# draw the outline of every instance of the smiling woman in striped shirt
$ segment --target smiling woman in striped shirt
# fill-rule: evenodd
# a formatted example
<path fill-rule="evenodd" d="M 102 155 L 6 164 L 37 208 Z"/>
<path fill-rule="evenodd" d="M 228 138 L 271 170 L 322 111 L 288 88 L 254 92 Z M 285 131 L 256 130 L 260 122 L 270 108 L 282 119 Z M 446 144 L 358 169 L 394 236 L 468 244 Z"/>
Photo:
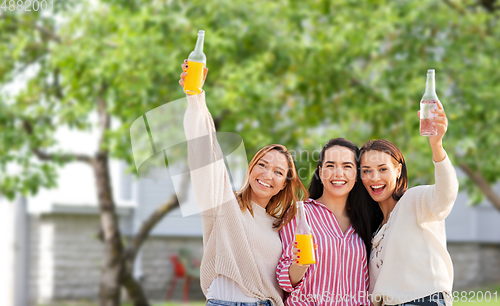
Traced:
<path fill-rule="evenodd" d="M 288 293 L 284 305 L 370 305 L 367 292 L 369 283 L 367 264 L 367 251 L 370 247 L 370 207 L 367 200 L 368 195 L 361 182 L 359 175 L 359 149 L 355 144 L 345 138 L 337 138 L 329 141 L 321 151 L 318 163 L 309 187 L 310 199 L 305 202 L 306 217 L 312 231 L 313 239 L 316 244 L 316 263 L 312 265 L 299 265 L 297 260 L 301 251 L 295 247 L 295 231 L 297 223 L 297 217 L 280 230 L 283 248 L 283 253 L 277 268 L 278 281 L 282 289 Z"/>

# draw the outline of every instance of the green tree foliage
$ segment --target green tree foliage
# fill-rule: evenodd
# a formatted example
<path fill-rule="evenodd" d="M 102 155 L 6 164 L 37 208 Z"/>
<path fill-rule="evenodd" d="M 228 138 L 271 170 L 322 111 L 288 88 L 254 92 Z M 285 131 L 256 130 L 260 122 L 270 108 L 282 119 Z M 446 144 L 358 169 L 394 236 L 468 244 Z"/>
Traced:
<path fill-rule="evenodd" d="M 0 11 L 0 83 L 4 87 L 24 72 L 33 74 L 23 90 L 13 96 L 3 89 L 0 99 L 0 191 L 11 197 L 17 192 L 34 195 L 39 189 L 57 186 L 55 167 L 71 161 L 89 162 L 93 157 L 60 150 L 54 135 L 57 128 L 63 126 L 78 130 L 103 129 L 98 154 L 125 160 L 134 168 L 129 135 L 130 124 L 147 111 L 184 96 L 178 84 L 180 65 L 193 48 L 198 29 L 206 30 L 205 49 L 210 69 L 205 87 L 208 103 L 219 130 L 238 133 L 244 138 L 249 158 L 261 147 L 270 143 L 282 143 L 294 151 L 305 184 L 315 163 L 313 151 L 317 151 L 332 137 L 346 137 L 360 145 L 372 138 L 385 138 L 399 145 L 407 159 L 411 184 L 432 183 L 433 164 L 426 138 L 419 136 L 417 110 L 425 88 L 426 69 L 436 68 L 437 91 L 451 122 L 443 143 L 454 164 L 463 169 L 470 181 L 463 185 L 478 202 L 484 194 L 500 209 L 500 198 L 488 187 L 499 180 L 500 161 L 494 151 L 500 144 L 500 86 L 500 34 L 498 5 L 493 1 L 395 1 L 373 0 L 369 1 L 329 0 L 294 1 L 193 0 L 187 1 L 160 0 L 148 1 L 103 0 L 98 1 L 56 1 L 54 13 Z M 113 126 L 91 120 L 93 113 L 111 118 L 119 124 Z M 20 168 L 15 175 L 7 171 L 14 163 Z"/>
<path fill-rule="evenodd" d="M 206 87 L 211 108 L 223 131 L 235 131 L 243 135 L 250 154 L 266 143 L 279 142 L 298 149 L 316 149 L 330 137 L 345 136 L 360 144 L 371 138 L 389 138 L 401 147 L 415 171 L 409 172 L 414 182 L 429 182 L 431 167 L 426 140 L 418 135 L 418 120 L 415 113 L 424 90 L 426 69 L 435 67 L 437 74 L 437 90 L 451 120 L 445 144 L 450 154 L 480 173 L 491 183 L 497 180 L 498 161 L 494 153 L 499 129 L 498 80 L 499 42 L 498 11 L 490 12 L 481 4 L 441 1 L 400 2 L 382 1 L 367 1 L 362 5 L 354 1 L 264 1 L 249 3 L 242 1 L 114 1 L 58 7 L 57 18 L 42 14 L 1 12 L 2 84 L 10 82 L 16 74 L 32 66 L 38 67 L 38 73 L 19 96 L 2 99 L 2 163 L 15 160 L 26 166 L 25 175 L 14 179 L 3 175 L 2 191 L 11 195 L 13 190 L 36 192 L 37 186 L 54 187 L 54 176 L 50 168 L 34 167 L 23 158 L 30 155 L 26 147 L 54 148 L 54 127 L 64 125 L 83 130 L 92 128 L 87 116 L 95 108 L 97 96 L 104 86 L 109 113 L 124 125 L 107 133 L 106 145 L 113 157 L 132 161 L 127 130 L 134 119 L 152 108 L 181 97 L 182 93 L 177 84 L 179 65 L 193 47 L 198 28 L 207 30 L 206 49 L 210 71 Z M 20 132 L 20 118 L 32 120 L 38 130 L 29 140 Z"/>

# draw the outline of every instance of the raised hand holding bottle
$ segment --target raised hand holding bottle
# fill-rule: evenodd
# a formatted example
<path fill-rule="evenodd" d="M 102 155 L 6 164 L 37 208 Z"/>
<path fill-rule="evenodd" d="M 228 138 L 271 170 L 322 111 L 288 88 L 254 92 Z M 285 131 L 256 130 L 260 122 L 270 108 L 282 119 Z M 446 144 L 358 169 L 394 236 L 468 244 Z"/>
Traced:
<path fill-rule="evenodd" d="M 437 116 L 432 111 L 433 109 L 437 109 L 439 100 L 436 93 L 435 88 L 435 69 L 429 69 L 427 73 L 427 77 L 426 88 L 424 95 L 420 103 L 420 134 L 423 136 L 433 136 L 437 135 L 437 130 L 433 123 L 433 119 Z"/>
<path fill-rule="evenodd" d="M 199 30 L 198 37 L 194 51 L 190 53 L 188 59 L 188 63 L 187 74 L 184 81 L 184 90 L 186 94 L 193 95 L 198 94 L 202 92 L 202 88 L 205 72 L 206 61 L 206 57 L 203 52 L 204 36 L 204 30 Z"/>

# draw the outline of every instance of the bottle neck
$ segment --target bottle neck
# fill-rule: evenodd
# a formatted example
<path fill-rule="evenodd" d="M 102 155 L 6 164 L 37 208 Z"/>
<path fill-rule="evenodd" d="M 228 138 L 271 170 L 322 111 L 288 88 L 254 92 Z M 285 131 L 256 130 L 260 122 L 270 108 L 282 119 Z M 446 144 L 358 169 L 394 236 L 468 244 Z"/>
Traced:
<path fill-rule="evenodd" d="M 304 207 L 302 205 L 298 205 L 298 209 L 297 213 L 299 214 L 300 218 L 305 217 Z"/>
<path fill-rule="evenodd" d="M 435 74 L 433 73 L 428 73 L 427 76 L 426 88 L 425 95 L 436 95 L 435 86 Z"/>
<path fill-rule="evenodd" d="M 197 41 L 196 44 L 194 51 L 198 53 L 199 53 L 203 52 L 204 36 L 205 35 L 198 35 Z"/>
<path fill-rule="evenodd" d="M 298 209 L 297 213 L 299 218 L 296 230 L 296 234 L 311 234 L 311 230 L 306 220 L 305 210 L 303 204 L 298 204 L 297 210 Z"/>

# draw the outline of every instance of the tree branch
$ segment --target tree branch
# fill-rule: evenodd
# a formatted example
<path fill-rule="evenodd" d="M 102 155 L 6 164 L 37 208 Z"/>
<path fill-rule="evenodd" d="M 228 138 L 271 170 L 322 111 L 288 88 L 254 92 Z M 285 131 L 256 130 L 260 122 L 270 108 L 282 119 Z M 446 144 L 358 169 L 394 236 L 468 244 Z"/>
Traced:
<path fill-rule="evenodd" d="M 214 118 L 214 126 L 217 132 L 219 130 L 220 126 L 220 125 L 224 120 L 224 119 L 230 115 L 231 115 L 231 111 L 227 109 L 224 109 L 219 115 Z"/>
<path fill-rule="evenodd" d="M 150 232 L 163 217 L 179 205 L 179 201 L 175 193 L 168 200 L 154 211 L 143 223 L 140 228 L 138 233 L 134 237 L 126 253 L 127 258 L 133 262 L 138 252 L 142 245 L 146 240 Z"/>
<path fill-rule="evenodd" d="M 63 95 L 62 90 L 60 83 L 60 72 L 59 68 L 56 68 L 54 71 L 54 80 L 55 94 L 58 99 L 61 100 L 63 99 Z"/>
<path fill-rule="evenodd" d="M 65 162 L 74 161 L 74 160 L 90 164 L 92 161 L 92 157 L 84 154 L 57 154 L 57 155 L 44 152 L 38 148 L 31 148 L 32 152 L 41 160 L 46 161 L 53 161 L 60 160 Z M 32 124 L 28 120 L 23 120 L 23 126 L 25 130 L 29 135 L 33 135 L 34 133 Z"/>
<path fill-rule="evenodd" d="M 56 41 L 54 42 L 60 43 L 62 42 L 61 38 L 56 34 L 49 30 L 37 24 L 34 24 L 34 28 L 36 29 L 51 40 Z"/>
<path fill-rule="evenodd" d="M 489 201 L 500 211 L 500 196 L 496 194 L 496 192 L 492 189 L 490 185 L 479 172 L 475 172 L 467 165 L 460 162 L 459 166 L 467 175 L 471 180 L 486 196 Z"/>
<path fill-rule="evenodd" d="M 449 0 L 444 0 L 444 1 L 448 6 L 454 10 L 455 10 L 461 14 L 461 15 L 465 15 L 467 12 L 464 8 L 461 7 Z"/>
<path fill-rule="evenodd" d="M 35 63 L 40 59 L 44 57 L 46 55 L 44 54 L 30 60 L 23 64 L 24 65 L 20 67 L 13 72 L 14 76 L 16 76 L 16 77 L 25 72 L 26 69 Z"/>
<path fill-rule="evenodd" d="M 497 10 L 499 6 L 495 5 L 496 0 L 479 0 L 480 4 L 491 13 L 496 11 Z"/>
<path fill-rule="evenodd" d="M 148 302 L 140 285 L 133 276 L 133 268 L 137 254 L 143 243 L 145 242 L 151 231 L 163 217 L 179 205 L 179 199 L 175 192 L 164 204 L 159 207 L 150 215 L 148 219 L 144 221 L 139 231 L 133 238 L 128 248 L 124 251 L 123 260 L 125 265 L 125 269 L 121 283 L 125 288 L 134 305 L 137 306 L 149 306 Z M 185 175 L 181 183 L 181 190 L 179 191 L 180 201 L 183 202 L 189 185 L 189 176 Z"/>
<path fill-rule="evenodd" d="M 184 202 L 186 197 L 189 184 L 189 175 L 185 174 L 180 184 L 181 188 L 178 193 L 180 200 L 175 193 L 163 204 L 154 211 L 143 223 L 140 228 L 138 232 L 133 239 L 126 253 L 127 258 L 132 260 L 133 263 L 137 254 L 143 243 L 144 243 L 152 229 L 165 215 L 175 208 L 179 206 L 180 203 Z"/>
<path fill-rule="evenodd" d="M 105 135 L 106 131 L 110 129 L 110 116 L 106 109 L 106 103 L 103 96 L 108 87 L 106 83 L 103 83 L 97 97 L 98 114 L 99 124 L 100 134 L 99 132 L 98 148 L 98 152 L 105 153 L 102 148 L 105 140 Z"/>
<path fill-rule="evenodd" d="M 124 286 L 127 291 L 128 296 L 134 306 L 150 306 L 146 296 L 145 297 L 144 291 L 141 286 L 129 272 L 125 272 L 123 277 L 122 280 L 122 285 Z"/>
<path fill-rule="evenodd" d="M 38 158 L 39 160 L 48 161 L 53 161 L 60 160 L 66 162 L 74 161 L 74 160 L 86 163 L 91 164 L 92 160 L 92 157 L 82 154 L 66 154 L 56 155 L 43 152 L 39 149 L 37 148 L 33 148 L 32 151 Z"/>

